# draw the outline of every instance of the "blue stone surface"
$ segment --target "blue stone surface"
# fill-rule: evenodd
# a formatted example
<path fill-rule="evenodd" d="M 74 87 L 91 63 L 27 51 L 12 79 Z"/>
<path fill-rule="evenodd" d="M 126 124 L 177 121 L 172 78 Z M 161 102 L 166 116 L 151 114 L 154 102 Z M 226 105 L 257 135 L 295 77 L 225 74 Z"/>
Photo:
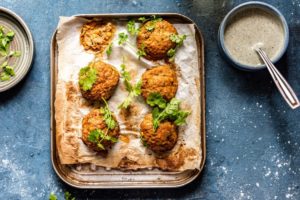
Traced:
<path fill-rule="evenodd" d="M 239 71 L 231 67 L 220 56 L 217 45 L 217 32 L 219 24 L 226 13 L 234 6 L 244 2 L 243 0 L 178 0 L 174 1 L 166 0 L 139 1 L 135 0 L 104 0 L 100 1 L 90 0 L 1 0 L 0 5 L 16 12 L 26 21 L 32 32 L 34 38 L 36 51 L 32 68 L 24 80 L 14 88 L 0 94 L 0 199 L 15 200 L 21 199 L 28 200 L 48 199 L 49 193 L 54 192 L 61 200 L 65 191 L 69 191 L 78 199 L 206 199 L 210 200 L 223 199 L 300 199 L 300 109 L 292 111 L 285 103 L 276 88 L 267 71 L 252 73 Z M 50 40 L 58 22 L 59 16 L 67 16 L 83 13 L 122 13 L 125 12 L 177 12 L 186 15 L 195 21 L 202 31 L 205 41 L 205 50 L 207 117 L 207 157 L 206 164 L 201 176 L 187 186 L 176 189 L 102 190 L 81 190 L 69 187 L 58 178 L 52 168 L 50 156 Z M 275 6 L 283 13 L 287 20 L 290 28 L 290 43 L 286 54 L 278 64 L 279 68 L 296 92 L 300 96 L 300 0 L 268 0 L 267 2 Z"/>

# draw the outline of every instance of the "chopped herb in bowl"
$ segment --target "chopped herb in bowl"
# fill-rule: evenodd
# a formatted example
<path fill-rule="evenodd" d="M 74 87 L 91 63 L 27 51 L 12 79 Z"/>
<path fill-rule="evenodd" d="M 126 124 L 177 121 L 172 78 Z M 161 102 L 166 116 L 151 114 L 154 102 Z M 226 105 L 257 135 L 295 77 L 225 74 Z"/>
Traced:
<path fill-rule="evenodd" d="M 10 63 L 11 63 L 11 57 L 20 57 L 21 55 L 21 51 L 11 50 L 11 42 L 13 41 L 15 34 L 12 30 L 8 31 L 2 26 L 0 26 L 0 81 L 6 81 L 10 80 L 11 77 L 15 75 L 14 68 Z"/>

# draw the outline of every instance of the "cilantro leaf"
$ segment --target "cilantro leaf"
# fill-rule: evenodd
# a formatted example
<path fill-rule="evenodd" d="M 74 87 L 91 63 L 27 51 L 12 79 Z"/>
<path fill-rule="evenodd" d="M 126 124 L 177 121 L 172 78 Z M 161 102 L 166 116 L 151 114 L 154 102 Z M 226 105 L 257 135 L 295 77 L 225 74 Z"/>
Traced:
<path fill-rule="evenodd" d="M 153 126 L 155 131 L 158 127 L 161 121 L 168 119 L 174 121 L 175 124 L 179 126 L 180 125 L 182 125 L 186 123 L 186 118 L 190 113 L 186 111 L 181 110 L 179 106 L 180 104 L 180 100 L 173 98 L 167 105 L 163 110 L 161 110 L 157 107 L 153 109 L 152 113 L 153 121 Z"/>
<path fill-rule="evenodd" d="M 101 143 L 104 141 L 109 141 L 113 143 L 115 143 L 119 140 L 116 138 L 108 135 L 108 128 L 105 134 L 104 131 L 103 131 L 99 129 L 94 129 L 96 130 L 91 131 L 89 135 L 88 136 L 88 140 L 93 143 L 96 144 L 99 149 L 104 150 L 105 150 L 105 148 L 103 144 Z"/>
<path fill-rule="evenodd" d="M 71 193 L 67 191 L 66 191 L 64 195 L 65 200 L 75 200 L 75 197 L 72 197 Z"/>
<path fill-rule="evenodd" d="M 184 34 L 183 35 L 171 34 L 170 36 L 170 40 L 175 43 L 176 43 L 178 47 L 182 45 L 184 40 L 185 40 L 187 36 Z"/>
<path fill-rule="evenodd" d="M 100 109 L 101 114 L 103 114 L 104 118 L 104 120 L 109 130 L 110 129 L 114 129 L 116 126 L 116 122 L 113 117 L 112 114 L 112 113 L 109 108 L 107 102 L 106 103 L 105 99 L 102 98 L 102 99 L 105 104 L 105 106 Z"/>
<path fill-rule="evenodd" d="M 130 105 L 134 98 L 135 97 L 139 96 L 141 93 L 141 88 L 142 84 L 141 81 L 139 81 L 134 85 L 132 85 L 130 81 L 131 81 L 131 77 L 128 71 L 126 71 L 126 67 L 125 64 L 122 64 L 121 67 L 121 75 L 124 81 L 123 81 L 127 91 L 129 92 L 128 96 L 125 99 L 118 107 L 119 109 L 124 108 L 126 109 Z"/>
<path fill-rule="evenodd" d="M 15 74 L 14 70 L 12 66 L 9 66 L 7 61 L 5 61 L 0 67 L 1 70 L 2 68 L 2 72 L 0 74 L 0 79 L 1 81 L 5 81 L 10 80 L 11 77 L 15 75 Z"/>
<path fill-rule="evenodd" d="M 161 109 L 162 109 L 166 108 L 167 102 L 159 93 L 151 93 L 147 98 L 146 102 L 147 102 L 148 105 L 153 106 L 151 107 L 157 106 Z"/>
<path fill-rule="evenodd" d="M 121 45 L 125 43 L 128 39 L 128 35 L 126 33 L 122 32 L 123 33 L 119 33 L 118 37 L 119 35 L 119 39 L 118 44 Z"/>
<path fill-rule="evenodd" d="M 57 200 L 57 196 L 53 193 L 52 192 L 49 196 L 49 200 Z"/>
<path fill-rule="evenodd" d="M 79 84 L 82 90 L 86 91 L 90 90 L 93 86 L 97 79 L 97 70 L 89 65 L 85 67 L 80 69 L 79 76 Z"/>
<path fill-rule="evenodd" d="M 137 19 L 142 23 L 144 23 L 149 20 L 149 19 L 145 17 L 141 17 Z"/>
<path fill-rule="evenodd" d="M 168 50 L 167 55 L 168 56 L 170 61 L 174 61 L 175 57 L 176 49 L 170 48 L 172 49 Z"/>
<path fill-rule="evenodd" d="M 21 56 L 21 52 L 19 51 L 11 51 L 9 54 L 9 56 L 16 57 L 20 57 Z"/>
<path fill-rule="evenodd" d="M 112 43 L 110 43 L 106 51 L 107 56 L 109 57 L 111 55 L 112 51 Z"/>
<path fill-rule="evenodd" d="M 135 21 L 134 20 L 130 20 L 127 24 L 127 29 L 130 34 L 130 35 L 134 35 L 138 33 L 138 30 L 135 26 Z"/>
<path fill-rule="evenodd" d="M 140 50 L 139 48 L 137 52 L 138 58 L 139 60 L 141 56 L 146 56 L 147 55 L 145 51 L 145 47 L 143 43 Z"/>

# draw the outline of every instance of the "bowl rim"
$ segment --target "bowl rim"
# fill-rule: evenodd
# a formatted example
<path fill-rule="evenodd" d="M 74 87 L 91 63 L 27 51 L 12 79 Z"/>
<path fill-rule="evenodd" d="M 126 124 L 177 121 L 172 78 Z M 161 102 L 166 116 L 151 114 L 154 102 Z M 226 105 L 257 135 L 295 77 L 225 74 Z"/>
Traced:
<path fill-rule="evenodd" d="M 225 29 L 231 17 L 232 17 L 236 14 L 242 9 L 253 8 L 259 8 L 264 10 L 267 12 L 273 13 L 280 20 L 283 27 L 284 33 L 284 43 L 282 48 L 278 54 L 272 61 L 274 63 L 278 62 L 282 56 L 283 56 L 287 49 L 289 41 L 289 30 L 288 25 L 285 18 L 281 12 L 276 8 L 270 4 L 258 1 L 248 1 L 250 2 L 243 3 L 235 7 L 226 14 L 220 25 L 218 34 L 219 44 L 220 47 L 222 51 L 229 60 L 232 63 L 237 67 L 244 70 L 251 71 L 255 71 L 259 70 L 264 69 L 267 67 L 263 64 L 256 66 L 239 63 L 238 61 L 232 58 L 224 44 L 224 37 Z"/>
<path fill-rule="evenodd" d="M 20 25 L 19 28 L 24 30 L 29 46 L 29 52 L 30 53 L 26 54 L 27 58 L 27 65 L 24 65 L 24 70 L 22 74 L 20 74 L 18 78 L 12 80 L 2 87 L 0 87 L 0 93 L 6 91 L 10 89 L 22 81 L 29 71 L 30 70 L 33 63 L 34 54 L 35 50 L 33 38 L 32 34 L 28 26 L 24 20 L 17 14 L 13 11 L 7 8 L 0 6 L 0 12 L 2 12 L 7 15 L 13 18 Z"/>

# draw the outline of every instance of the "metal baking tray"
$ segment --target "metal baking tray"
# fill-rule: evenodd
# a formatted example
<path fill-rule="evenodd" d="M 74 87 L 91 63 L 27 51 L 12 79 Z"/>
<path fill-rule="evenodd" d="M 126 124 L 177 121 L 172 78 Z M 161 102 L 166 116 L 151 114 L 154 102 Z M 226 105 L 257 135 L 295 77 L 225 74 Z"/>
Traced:
<path fill-rule="evenodd" d="M 200 131 L 201 139 L 202 158 L 200 166 L 199 165 L 200 170 L 187 170 L 183 172 L 169 172 L 157 170 L 146 170 L 148 169 L 134 171 L 108 170 L 88 164 L 74 165 L 62 165 L 59 160 L 56 147 L 55 112 L 54 104 L 57 79 L 57 59 L 58 53 L 57 49 L 56 30 L 53 35 L 50 48 L 51 56 L 51 84 L 51 150 L 51 158 L 53 167 L 58 176 L 66 183 L 74 187 L 79 188 L 107 189 L 118 188 L 173 188 L 183 186 L 191 182 L 199 176 L 204 166 L 206 155 L 206 141 L 205 132 L 206 128 L 205 117 L 205 89 L 204 54 L 204 43 L 202 35 L 199 29 L 193 21 L 187 17 L 183 15 L 175 13 L 159 13 L 135 14 L 132 13 L 128 14 L 93 14 L 75 15 L 82 17 L 91 18 L 95 17 L 122 20 L 127 20 L 131 18 L 137 18 L 143 16 L 148 16 L 157 15 L 162 17 L 173 23 L 190 23 L 194 24 L 196 32 L 195 31 L 198 50 L 198 55 L 200 78 L 200 91 L 201 117 L 200 115 L 201 125 Z"/>

